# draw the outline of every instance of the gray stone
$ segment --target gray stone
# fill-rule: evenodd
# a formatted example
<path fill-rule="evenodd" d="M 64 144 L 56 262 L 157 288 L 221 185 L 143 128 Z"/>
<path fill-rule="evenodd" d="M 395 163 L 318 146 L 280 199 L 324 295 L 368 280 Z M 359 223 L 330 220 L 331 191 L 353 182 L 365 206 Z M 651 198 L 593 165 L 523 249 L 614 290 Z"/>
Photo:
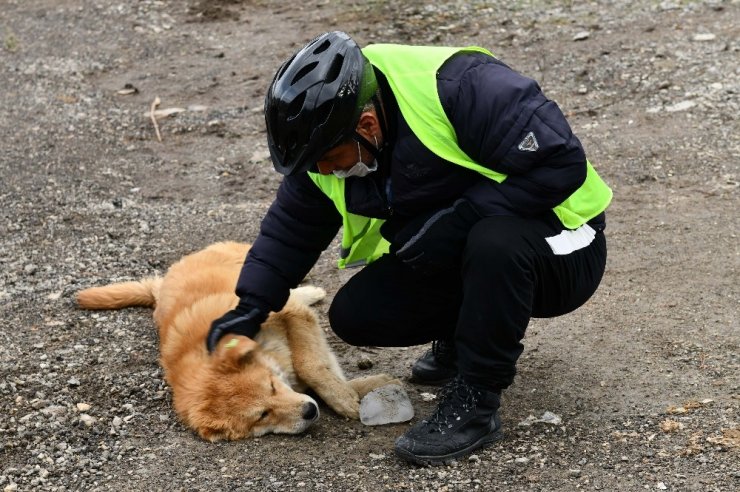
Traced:
<path fill-rule="evenodd" d="M 381 425 L 391 423 L 405 422 L 413 418 L 414 414 L 413 407 L 405 390 L 400 386 L 396 384 L 391 384 L 376 389 L 367 394 L 361 401 L 360 406 L 360 418 L 362 423 L 366 425 Z"/>

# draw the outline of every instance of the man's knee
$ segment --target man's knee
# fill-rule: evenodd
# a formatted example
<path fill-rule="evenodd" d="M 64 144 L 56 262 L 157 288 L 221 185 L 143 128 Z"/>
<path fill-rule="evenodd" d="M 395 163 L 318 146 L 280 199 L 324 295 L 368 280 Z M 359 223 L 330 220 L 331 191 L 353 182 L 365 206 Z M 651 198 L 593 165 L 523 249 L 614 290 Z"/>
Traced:
<path fill-rule="evenodd" d="M 358 316 L 359 310 L 363 307 L 354 305 L 348 297 L 346 289 L 342 288 L 336 294 L 328 312 L 328 316 L 331 328 L 337 336 L 350 345 L 358 346 L 367 345 L 366 340 L 363 339 L 363 333 L 366 333 L 366 329 L 361 320 L 363 319 L 361 315 Z"/>

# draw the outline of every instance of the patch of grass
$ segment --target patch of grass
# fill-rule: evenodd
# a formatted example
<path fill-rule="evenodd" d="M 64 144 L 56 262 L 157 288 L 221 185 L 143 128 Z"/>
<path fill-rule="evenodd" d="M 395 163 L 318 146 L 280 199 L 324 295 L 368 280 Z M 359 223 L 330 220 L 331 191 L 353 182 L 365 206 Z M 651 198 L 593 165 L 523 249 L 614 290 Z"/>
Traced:
<path fill-rule="evenodd" d="M 16 36 L 11 32 L 5 36 L 4 41 L 4 47 L 6 51 L 14 52 L 18 50 L 19 46 L 19 42 Z"/>

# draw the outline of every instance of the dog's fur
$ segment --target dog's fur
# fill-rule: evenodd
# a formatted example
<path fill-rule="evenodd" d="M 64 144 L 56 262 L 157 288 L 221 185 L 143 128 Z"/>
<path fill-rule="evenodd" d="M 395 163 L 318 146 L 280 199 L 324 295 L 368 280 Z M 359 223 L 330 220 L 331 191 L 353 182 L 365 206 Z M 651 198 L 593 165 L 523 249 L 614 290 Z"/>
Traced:
<path fill-rule="evenodd" d="M 136 282 L 123 282 L 83 290 L 76 295 L 79 306 L 88 309 L 118 309 L 130 306 L 155 307 L 154 320 L 159 330 L 160 362 L 172 391 L 175 410 L 181 420 L 206 440 L 237 439 L 273 433 L 298 434 L 318 418 L 318 407 L 311 397 L 301 392 L 311 387 L 337 414 L 354 419 L 359 418 L 359 401 L 364 394 L 380 386 L 398 381 L 384 374 L 346 381 L 312 310 L 307 306 L 323 298 L 325 291 L 316 287 L 300 287 L 292 291 L 290 299 L 282 311 L 270 314 L 255 339 L 232 335 L 224 336 L 212 354 L 206 350 L 205 341 L 211 323 L 236 305 L 238 300 L 233 290 L 250 245 L 224 241 L 185 257 L 171 267 L 164 278 L 152 277 Z"/>

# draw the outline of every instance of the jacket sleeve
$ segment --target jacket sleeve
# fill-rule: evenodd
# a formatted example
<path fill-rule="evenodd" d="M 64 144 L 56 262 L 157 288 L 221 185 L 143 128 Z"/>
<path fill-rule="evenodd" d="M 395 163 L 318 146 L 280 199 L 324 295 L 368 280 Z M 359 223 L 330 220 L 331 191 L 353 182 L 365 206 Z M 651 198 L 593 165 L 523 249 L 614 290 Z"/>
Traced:
<path fill-rule="evenodd" d="M 560 204 L 582 184 L 586 177 L 586 157 L 583 149 L 557 105 L 545 97 L 535 81 L 517 73 L 496 59 L 483 55 L 468 55 L 454 58 L 440 70 L 439 86 L 441 101 L 458 137 L 459 146 L 473 161 L 508 176 L 501 184 L 491 179 L 481 180 L 470 188 L 464 195 L 482 216 L 501 215 L 531 216 L 540 214 Z"/>
<path fill-rule="evenodd" d="M 247 255 L 237 283 L 236 293 L 242 300 L 266 312 L 281 310 L 287 301 L 290 289 L 296 287 L 304 278 L 316 262 L 321 252 L 327 248 L 341 226 L 341 218 L 332 201 L 320 191 L 307 174 L 288 176 L 282 181 L 275 199 L 261 223 L 260 232 Z"/>

